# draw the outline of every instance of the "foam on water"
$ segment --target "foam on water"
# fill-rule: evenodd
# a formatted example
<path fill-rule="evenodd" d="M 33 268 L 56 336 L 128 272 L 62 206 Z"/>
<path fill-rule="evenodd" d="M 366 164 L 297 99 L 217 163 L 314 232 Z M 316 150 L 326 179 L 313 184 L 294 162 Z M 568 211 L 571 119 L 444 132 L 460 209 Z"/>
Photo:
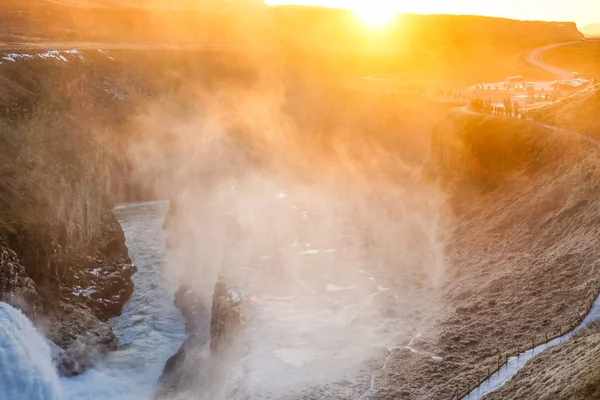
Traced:
<path fill-rule="evenodd" d="M 130 255 L 139 269 L 133 277 L 135 288 L 134 294 L 124 307 L 122 315 L 110 321 L 119 342 L 118 350 L 109 354 L 101 363 L 78 377 L 59 379 L 53 364 L 49 344 L 22 313 L 5 303 L 0 303 L 0 399 L 45 400 L 95 400 L 99 399 L 144 400 L 152 398 L 166 360 L 175 353 L 186 337 L 184 321 L 179 311 L 173 303 L 177 280 L 166 275 L 163 261 L 164 241 L 162 226 L 167 203 L 138 203 L 118 207 L 116 213 L 125 232 Z"/>
<path fill-rule="evenodd" d="M 52 363 L 50 347 L 41 334 L 36 330 L 28 319 L 19 311 L 5 303 L 0 303 L 0 399 L 57 400 L 62 398 L 58 376 Z"/>

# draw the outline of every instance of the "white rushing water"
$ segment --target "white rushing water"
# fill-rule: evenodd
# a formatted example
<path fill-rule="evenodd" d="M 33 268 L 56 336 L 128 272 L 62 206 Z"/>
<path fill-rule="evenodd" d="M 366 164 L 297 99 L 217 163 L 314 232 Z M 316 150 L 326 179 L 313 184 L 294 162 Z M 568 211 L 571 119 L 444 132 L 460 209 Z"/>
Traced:
<path fill-rule="evenodd" d="M 132 298 L 125 304 L 122 315 L 110 321 L 119 342 L 118 350 L 109 354 L 101 363 L 78 377 L 59 379 L 51 360 L 51 351 L 47 342 L 24 315 L 4 302 L 0 304 L 0 399 L 37 400 L 148 400 L 152 398 L 166 360 L 176 352 L 186 337 L 184 321 L 179 311 L 173 303 L 177 282 L 166 274 L 163 261 L 164 243 L 162 224 L 168 204 L 155 202 L 130 204 L 117 207 L 115 212 L 124 230 L 130 255 L 138 270 L 133 277 L 135 288 Z"/>
<path fill-rule="evenodd" d="M 19 311 L 5 303 L 0 303 L 0 399 L 53 400 L 57 400 L 61 398 L 59 379 L 52 363 L 50 347 L 42 336 L 35 329 L 27 318 Z"/>

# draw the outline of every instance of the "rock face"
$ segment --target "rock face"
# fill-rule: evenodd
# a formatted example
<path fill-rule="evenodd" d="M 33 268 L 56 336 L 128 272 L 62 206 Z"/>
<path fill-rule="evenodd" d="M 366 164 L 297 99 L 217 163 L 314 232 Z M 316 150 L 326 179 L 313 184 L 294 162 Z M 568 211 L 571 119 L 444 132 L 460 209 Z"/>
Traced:
<path fill-rule="evenodd" d="M 15 252 L 9 248 L 5 239 L 0 236 L 0 300 L 4 301 L 14 306 L 21 308 L 27 308 L 32 304 L 39 303 L 40 298 L 35 288 L 34 282 L 26 275 L 24 267 Z"/>
<path fill-rule="evenodd" d="M 100 233 L 93 242 L 94 246 L 73 252 L 63 251 L 59 243 L 51 238 L 24 232 L 10 240 L 0 237 L 0 299 L 20 309 L 37 325 L 42 329 L 55 346 L 54 359 L 60 373 L 67 376 L 77 375 L 85 371 L 107 352 L 117 348 L 117 340 L 107 320 L 120 314 L 124 303 L 129 299 L 133 291 L 131 276 L 136 271 L 128 256 L 124 235 L 117 221 L 109 210 L 102 215 Z M 29 276 L 28 269 L 35 278 Z"/>
<path fill-rule="evenodd" d="M 0 299 L 20 309 L 54 343 L 62 350 L 55 358 L 61 372 L 66 375 L 78 375 L 106 352 L 116 348 L 116 339 L 107 321 L 121 313 L 122 307 L 133 291 L 131 276 L 135 270 L 128 255 L 123 232 L 111 210 L 120 195 L 119 189 L 125 178 L 121 172 L 125 165 L 120 146 L 118 129 L 128 108 L 124 101 L 115 98 L 105 86 L 83 71 L 98 70 L 115 59 L 103 53 L 74 51 L 18 52 L 0 65 L 0 225 Z M 82 87 L 70 86 L 66 82 L 76 83 L 80 79 Z"/>
<path fill-rule="evenodd" d="M 180 286 L 175 295 L 175 306 L 180 309 L 184 317 L 186 324 L 186 331 L 193 334 L 197 334 L 206 337 L 210 337 L 211 311 L 209 304 L 210 299 L 203 299 L 190 287 L 184 284 Z"/>
<path fill-rule="evenodd" d="M 213 294 L 210 343 L 211 354 L 219 358 L 226 359 L 239 355 L 239 351 L 242 329 L 244 325 L 243 298 L 239 290 L 232 284 L 223 278 L 220 278 L 216 284 Z"/>
<path fill-rule="evenodd" d="M 62 308 L 53 309 L 45 317 L 49 320 L 48 338 L 65 351 L 56 358 L 55 362 L 60 373 L 65 376 L 73 376 L 81 374 L 109 351 L 114 351 L 117 347 L 117 340 L 110 326 L 96 317 L 89 308 L 73 305 L 61 302 Z"/>
<path fill-rule="evenodd" d="M 243 349 L 242 331 L 244 324 L 244 298 L 235 287 L 221 276 L 214 287 L 209 327 L 206 323 L 207 309 L 206 301 L 194 294 L 192 289 L 182 286 L 176 295 L 176 304 L 182 311 L 186 320 L 186 328 L 191 334 L 176 353 L 166 363 L 160 381 L 161 387 L 156 395 L 157 399 L 167 399 L 176 394 L 190 393 L 203 399 L 216 399 L 224 397 L 229 390 L 225 383 L 233 362 L 241 357 Z"/>

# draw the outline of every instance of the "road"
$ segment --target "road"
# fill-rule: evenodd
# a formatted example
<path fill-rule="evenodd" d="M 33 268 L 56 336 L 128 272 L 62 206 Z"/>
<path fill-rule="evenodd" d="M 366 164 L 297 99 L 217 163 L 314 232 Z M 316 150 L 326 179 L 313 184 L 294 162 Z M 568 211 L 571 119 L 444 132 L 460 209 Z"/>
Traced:
<path fill-rule="evenodd" d="M 547 64 L 543 61 L 543 53 L 551 49 L 555 48 L 575 44 L 579 42 L 564 42 L 545 46 L 534 49 L 528 52 L 525 56 L 526 61 L 531 64 L 539 68 L 549 72 L 557 76 L 562 80 L 570 80 L 574 78 L 573 72 L 569 71 L 563 69 L 553 65 Z"/>
<path fill-rule="evenodd" d="M 556 48 L 576 44 L 581 42 L 577 41 L 575 42 L 570 42 L 558 43 L 545 46 L 534 49 L 528 52 L 525 56 L 526 61 L 531 64 L 539 68 L 549 72 L 557 76 L 562 80 L 569 80 L 574 79 L 574 75 L 572 71 L 568 71 L 561 68 L 553 65 L 547 64 L 543 61 L 543 54 L 547 51 Z M 593 40 L 596 41 L 600 41 L 600 40 Z"/>

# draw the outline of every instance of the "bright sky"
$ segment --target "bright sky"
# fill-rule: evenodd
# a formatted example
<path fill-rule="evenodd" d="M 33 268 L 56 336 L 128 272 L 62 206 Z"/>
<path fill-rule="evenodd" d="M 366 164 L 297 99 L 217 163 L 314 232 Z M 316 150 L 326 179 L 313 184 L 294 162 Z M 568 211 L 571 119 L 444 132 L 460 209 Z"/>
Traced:
<path fill-rule="evenodd" d="M 529 20 L 566 21 L 575 21 L 580 27 L 587 24 L 600 22 L 600 0 L 264 0 L 268 5 L 289 4 L 298 4 L 342 8 L 364 11 L 376 9 L 380 12 L 385 11 L 390 13 L 417 13 L 426 14 L 430 13 L 445 14 L 467 14 L 493 16 Z"/>

